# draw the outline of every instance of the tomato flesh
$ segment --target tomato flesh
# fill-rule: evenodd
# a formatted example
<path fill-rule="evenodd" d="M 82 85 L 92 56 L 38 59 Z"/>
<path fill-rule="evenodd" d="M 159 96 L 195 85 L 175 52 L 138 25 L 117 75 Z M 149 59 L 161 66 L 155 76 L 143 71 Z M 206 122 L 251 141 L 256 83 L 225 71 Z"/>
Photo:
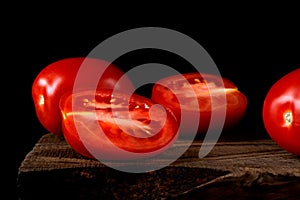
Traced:
<path fill-rule="evenodd" d="M 265 98 L 263 108 L 263 120 L 266 130 L 272 139 L 279 145 L 284 149 L 295 154 L 300 155 L 300 78 L 300 68 L 287 74 L 277 81 L 269 90 Z"/>
<path fill-rule="evenodd" d="M 75 93 L 65 94 L 60 101 L 60 107 L 63 118 L 63 133 L 66 140 L 74 150 L 83 155 L 92 158 L 96 158 L 101 152 L 101 157 L 105 159 L 129 159 L 155 155 L 163 151 L 171 145 L 176 140 L 178 129 L 178 124 L 172 112 L 161 107 L 156 107 L 150 99 L 134 94 L 130 97 L 127 95 L 119 93 L 112 93 L 112 90 L 99 90 L 95 91 L 84 91 Z M 119 148 L 125 151 L 118 151 Z M 102 129 L 103 134 L 99 133 Z M 132 155 L 128 152 L 135 153 Z"/>
<path fill-rule="evenodd" d="M 152 100 L 170 108 L 175 114 L 178 120 L 180 120 L 182 114 L 186 113 L 189 119 L 192 119 L 196 116 L 200 116 L 198 127 L 198 134 L 205 133 L 210 125 L 213 110 L 216 114 L 215 117 L 217 118 L 216 122 L 221 124 L 222 118 L 221 114 L 218 114 L 218 111 L 226 107 L 226 115 L 224 125 L 224 129 L 229 129 L 239 122 L 245 113 L 247 105 L 247 99 L 245 95 L 240 92 L 235 84 L 226 78 L 221 78 L 215 75 L 210 74 L 188 73 L 181 76 L 177 75 L 165 78 L 157 82 L 154 86 L 152 92 Z M 190 132 L 189 127 L 192 125 L 188 124 L 184 127 L 184 132 L 188 133 Z M 179 102 L 177 98 L 183 99 L 183 102 Z M 197 101 L 194 100 L 196 94 Z M 224 101 L 224 95 L 226 98 Z M 191 86 L 192 90 L 189 89 Z"/>

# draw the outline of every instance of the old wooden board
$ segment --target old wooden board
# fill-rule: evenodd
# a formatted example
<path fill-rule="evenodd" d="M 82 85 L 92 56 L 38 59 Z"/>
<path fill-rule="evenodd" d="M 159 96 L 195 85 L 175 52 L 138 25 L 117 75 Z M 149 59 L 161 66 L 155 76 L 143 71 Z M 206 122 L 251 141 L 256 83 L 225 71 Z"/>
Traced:
<path fill-rule="evenodd" d="M 282 149 L 270 139 L 264 139 L 243 141 L 223 140 L 219 141 L 205 158 L 198 158 L 199 148 L 203 145 L 201 140 L 195 141 L 179 159 L 164 168 L 145 173 L 129 173 L 114 169 L 103 164 L 99 161 L 86 158 L 73 151 L 63 139 L 51 134 L 47 134 L 42 137 L 28 154 L 19 168 L 18 185 L 18 194 L 21 199 L 59 199 L 63 198 L 70 199 L 251 199 L 255 198 L 264 199 L 298 199 L 300 195 L 300 157 L 287 152 Z M 177 150 L 184 146 L 184 140 L 177 144 Z M 146 164 L 152 165 L 162 161 L 153 160 Z M 120 161 L 120 165 L 127 164 Z M 165 160 L 170 156 L 166 155 Z"/>

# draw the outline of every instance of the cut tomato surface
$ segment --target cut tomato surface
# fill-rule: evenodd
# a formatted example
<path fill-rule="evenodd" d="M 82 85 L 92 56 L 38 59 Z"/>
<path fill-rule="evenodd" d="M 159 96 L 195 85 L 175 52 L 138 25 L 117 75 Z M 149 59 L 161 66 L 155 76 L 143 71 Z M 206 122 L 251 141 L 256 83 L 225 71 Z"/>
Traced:
<path fill-rule="evenodd" d="M 155 105 L 151 100 L 142 96 L 135 94 L 131 96 L 119 93 L 113 93 L 112 90 L 99 90 L 95 91 L 85 91 L 65 94 L 60 101 L 60 107 L 63 119 L 63 133 L 66 140 L 74 150 L 83 155 L 88 157 L 95 158 L 100 157 L 104 159 L 131 159 L 152 156 L 158 154 L 166 149 L 176 140 L 178 131 L 178 124 L 176 119 L 171 111 L 160 106 Z"/>
<path fill-rule="evenodd" d="M 183 114 L 189 118 L 187 121 L 191 120 L 197 116 L 199 116 L 198 133 L 202 133 L 206 132 L 211 122 L 212 112 L 215 112 L 214 116 L 215 118 L 214 123 L 224 123 L 224 128 L 228 129 L 238 123 L 244 115 L 247 107 L 247 97 L 239 91 L 236 85 L 228 79 L 211 74 L 202 74 L 194 72 L 196 73 L 189 73 L 167 77 L 157 82 L 154 86 L 152 92 L 152 100 L 155 102 L 170 108 L 175 114 L 178 120 L 180 120 Z M 189 133 L 191 124 L 186 123 L 182 132 Z M 226 109 L 225 117 L 222 117 L 221 109 Z M 214 128 L 214 124 L 211 124 L 210 128 Z"/>

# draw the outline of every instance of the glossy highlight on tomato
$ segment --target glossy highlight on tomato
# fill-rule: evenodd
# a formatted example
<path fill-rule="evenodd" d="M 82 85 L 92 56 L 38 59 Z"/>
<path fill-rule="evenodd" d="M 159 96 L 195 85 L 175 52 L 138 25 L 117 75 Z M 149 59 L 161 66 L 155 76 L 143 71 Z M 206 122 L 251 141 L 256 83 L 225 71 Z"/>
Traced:
<path fill-rule="evenodd" d="M 178 123 L 173 113 L 163 107 L 157 106 L 148 98 L 135 94 L 130 96 L 122 93 L 112 93 L 112 90 L 98 90 L 96 91 L 85 91 L 73 93 L 68 93 L 62 96 L 60 103 L 60 108 L 63 118 L 62 124 L 64 137 L 70 146 L 81 155 L 91 158 L 96 158 L 101 157 L 101 159 L 116 160 L 121 159 L 121 160 L 141 158 L 156 155 L 162 152 L 170 146 L 176 140 L 178 131 Z"/>
<path fill-rule="evenodd" d="M 185 74 L 171 76 L 162 79 L 155 84 L 152 91 L 152 100 L 155 102 L 170 108 L 174 113 L 179 121 L 182 114 L 186 114 L 183 116 L 188 116 L 188 121 L 200 115 L 197 133 L 202 134 L 208 130 L 211 120 L 212 112 L 217 113 L 215 123 L 221 123 L 224 119 L 218 112 L 218 110 L 226 108 L 226 113 L 224 125 L 224 129 L 229 129 L 238 123 L 244 115 L 246 111 L 248 101 L 246 96 L 238 90 L 237 86 L 231 81 L 225 78 L 216 75 L 194 72 Z M 190 134 L 190 124 L 183 126 L 185 134 Z M 183 102 L 179 103 L 178 98 L 183 99 Z M 196 95 L 197 101 L 193 101 Z M 214 128 L 214 124 L 209 127 Z M 189 88 L 192 88 L 192 93 Z M 212 101 L 215 104 L 212 106 Z M 225 101 L 223 97 L 226 97 Z"/>
<path fill-rule="evenodd" d="M 273 140 L 280 146 L 284 149 L 290 152 L 295 154 L 300 155 L 300 68 L 288 73 L 275 82 L 269 90 L 265 98 L 263 106 L 263 110 L 262 115 L 265 128 L 268 133 Z"/>
<path fill-rule="evenodd" d="M 110 89 L 115 88 L 116 90 L 129 91 L 134 88 L 131 81 L 125 76 L 119 84 L 116 83 L 125 73 L 117 66 L 101 59 L 82 57 L 72 57 L 59 60 L 48 65 L 39 72 L 32 85 L 32 97 L 38 119 L 43 126 L 50 132 L 57 135 L 61 135 L 61 116 L 59 108 L 59 100 L 63 94 L 73 89 L 74 82 L 79 70 L 83 63 L 89 70 L 84 79 L 85 80 L 81 80 L 84 84 L 81 89 L 89 89 L 94 87 L 101 88 L 106 88 Z M 102 74 L 101 78 L 99 77 L 98 85 L 93 83 L 89 76 L 95 74 L 95 73 Z"/>

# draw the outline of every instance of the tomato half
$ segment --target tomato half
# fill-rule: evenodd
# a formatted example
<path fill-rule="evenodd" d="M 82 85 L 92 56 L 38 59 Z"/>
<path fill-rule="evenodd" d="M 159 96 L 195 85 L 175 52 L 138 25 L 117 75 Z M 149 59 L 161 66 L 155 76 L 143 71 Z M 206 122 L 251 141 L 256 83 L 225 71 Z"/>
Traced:
<path fill-rule="evenodd" d="M 181 114 L 185 113 L 188 117 L 187 121 L 191 120 L 196 116 L 200 115 L 198 127 L 198 133 L 201 134 L 206 132 L 210 124 L 212 114 L 212 110 L 216 113 L 222 108 L 226 107 L 226 113 L 224 125 L 224 129 L 228 129 L 232 127 L 241 120 L 245 113 L 248 101 L 245 95 L 239 91 L 236 85 L 228 79 L 219 77 L 212 74 L 202 74 L 195 72 L 180 75 L 176 75 L 164 78 L 155 84 L 152 91 L 152 97 L 153 101 L 168 107 L 173 111 L 179 121 L 181 118 Z M 184 134 L 189 134 L 191 124 L 184 125 Z M 216 122 L 221 124 L 222 117 L 218 113 L 214 116 L 217 118 Z M 179 103 L 178 99 L 182 99 L 184 100 Z M 192 100 L 196 97 L 197 102 Z M 222 97 L 226 96 L 226 100 Z M 212 106 L 212 102 L 214 102 L 214 106 Z M 190 88 L 192 88 L 192 93 Z M 214 127 L 214 125 L 209 127 Z"/>
<path fill-rule="evenodd" d="M 63 134 L 66 140 L 73 149 L 82 155 L 92 158 L 96 158 L 99 156 L 103 159 L 115 160 L 116 159 L 132 159 L 155 155 L 163 151 L 167 148 L 176 140 L 178 129 L 178 124 L 175 117 L 171 111 L 162 107 L 157 106 L 148 98 L 135 94 L 130 96 L 122 93 L 114 93 L 110 90 L 97 90 L 97 92 L 93 91 L 85 91 L 67 94 L 63 95 L 60 102 L 60 107 L 63 118 L 62 124 L 63 130 Z"/>
<path fill-rule="evenodd" d="M 50 64 L 40 71 L 40 72 L 35 79 L 32 86 L 32 96 L 37 116 L 41 124 L 49 131 L 54 134 L 61 135 L 61 116 L 59 108 L 59 100 L 64 93 L 73 89 L 74 82 L 78 72 L 83 62 L 85 66 L 89 66 L 89 74 L 102 73 L 102 75 L 98 83 L 98 88 L 115 88 L 119 90 L 126 90 L 134 88 L 131 81 L 125 77 L 120 84 L 116 85 L 117 81 L 125 74 L 118 66 L 111 64 L 104 70 L 109 63 L 103 60 L 94 58 L 76 57 L 73 58 L 68 58 L 60 60 Z M 83 90 L 94 86 L 93 82 L 89 78 L 88 73 L 86 77 L 83 81 L 85 84 Z"/>
<path fill-rule="evenodd" d="M 263 119 L 264 125 L 268 133 L 273 140 L 280 146 L 284 149 L 295 154 L 300 155 L 300 68 L 287 74 L 281 78 L 276 82 L 273 85 L 269 90 L 265 98 L 263 108 Z"/>

